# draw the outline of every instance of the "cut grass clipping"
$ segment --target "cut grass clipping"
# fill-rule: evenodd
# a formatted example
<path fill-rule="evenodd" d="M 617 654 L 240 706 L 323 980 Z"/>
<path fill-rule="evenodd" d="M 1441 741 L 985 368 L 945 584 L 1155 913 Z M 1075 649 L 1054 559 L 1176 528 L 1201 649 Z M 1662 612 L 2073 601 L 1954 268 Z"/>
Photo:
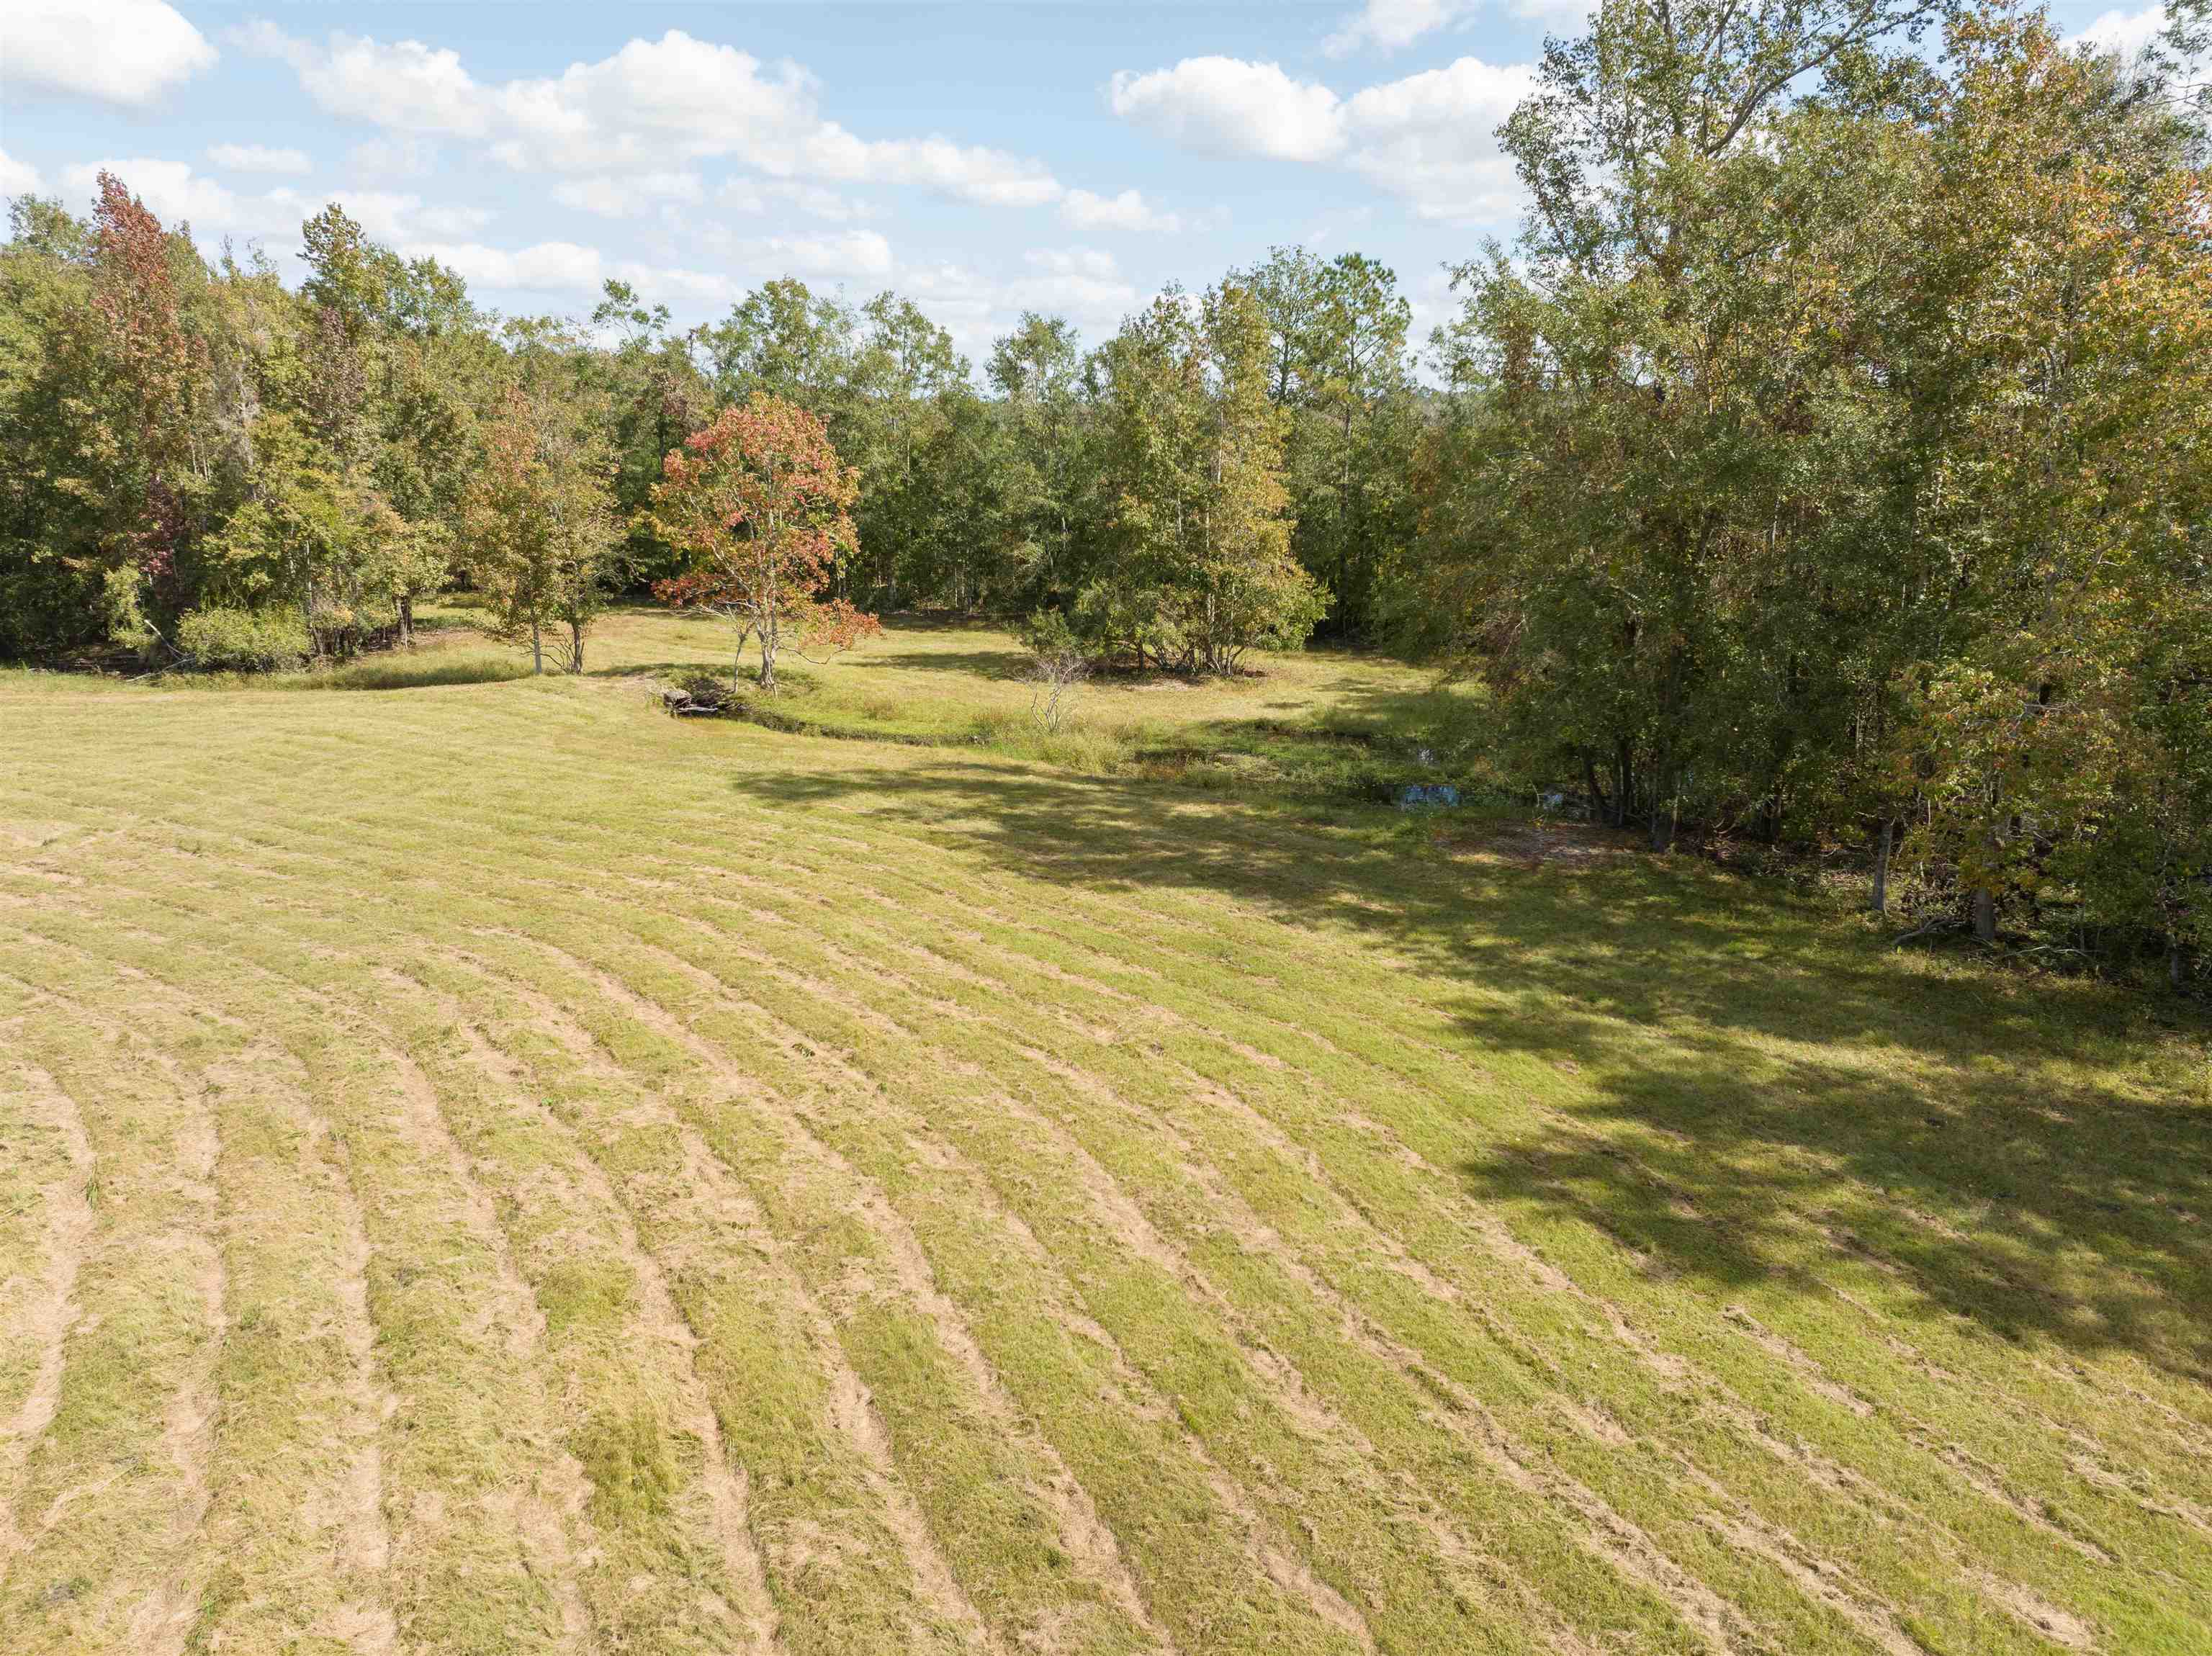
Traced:
<path fill-rule="evenodd" d="M 1528 856 L 1531 838 L 1364 805 L 1327 755 L 1379 749 L 1480 782 L 1456 734 L 1480 706 L 1388 664 L 1309 656 L 1235 684 L 1089 686 L 1061 748 L 1024 734 L 1018 655 L 996 634 L 902 628 L 812 675 L 806 718 L 985 741 L 921 747 L 662 718 L 646 680 L 718 658 L 711 628 L 629 615 L 594 644 L 605 676 L 520 682 L 458 628 L 349 696 L 12 676 L 0 700 L 0 1651 L 708 1653 L 2181 1652 L 2212 1649 L 2212 1120 L 2203 1036 L 2111 990 L 1901 956 L 1821 899 L 1643 855 Z"/>

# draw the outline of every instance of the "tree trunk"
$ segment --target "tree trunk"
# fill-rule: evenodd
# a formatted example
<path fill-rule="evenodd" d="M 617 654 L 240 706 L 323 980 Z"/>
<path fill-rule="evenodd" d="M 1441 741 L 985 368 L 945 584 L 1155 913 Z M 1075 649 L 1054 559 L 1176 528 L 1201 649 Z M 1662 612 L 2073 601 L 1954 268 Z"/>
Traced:
<path fill-rule="evenodd" d="M 2166 972 L 2169 988 L 2177 994 L 2185 992 L 2186 974 L 2184 952 L 2179 939 L 2169 937 L 2166 953 Z"/>
<path fill-rule="evenodd" d="M 1887 883 L 1895 824 L 1893 817 L 1885 815 L 1881 821 L 1875 866 L 1873 889 L 1870 906 L 1873 913 L 1885 916 L 1888 911 Z"/>
<path fill-rule="evenodd" d="M 532 623 L 532 643 L 534 674 L 542 676 L 544 671 L 544 663 L 542 630 L 540 623 L 534 618 Z"/>
<path fill-rule="evenodd" d="M 1590 799 L 1590 821 L 1594 823 L 1604 822 L 1608 813 L 1608 803 L 1598 780 L 1592 755 L 1586 749 L 1583 754 L 1583 767 L 1586 789 Z"/>
<path fill-rule="evenodd" d="M 572 619 L 568 625 L 571 635 L 571 674 L 581 675 L 583 670 L 584 656 L 582 640 L 582 629 L 580 622 Z"/>
<path fill-rule="evenodd" d="M 1655 766 L 1650 799 L 1650 849 L 1655 852 L 1664 852 L 1670 849 L 1674 830 L 1676 807 L 1671 797 L 1671 789 L 1664 772 Z"/>
<path fill-rule="evenodd" d="M 411 648 L 414 642 L 412 628 L 411 595 L 403 592 L 398 596 L 397 606 L 398 612 L 399 642 Z"/>
<path fill-rule="evenodd" d="M 1996 916 L 1994 894 L 1986 889 L 1978 889 L 1972 895 L 1972 914 L 1974 934 L 1978 941 L 1985 944 L 1994 943 L 1996 937 Z"/>

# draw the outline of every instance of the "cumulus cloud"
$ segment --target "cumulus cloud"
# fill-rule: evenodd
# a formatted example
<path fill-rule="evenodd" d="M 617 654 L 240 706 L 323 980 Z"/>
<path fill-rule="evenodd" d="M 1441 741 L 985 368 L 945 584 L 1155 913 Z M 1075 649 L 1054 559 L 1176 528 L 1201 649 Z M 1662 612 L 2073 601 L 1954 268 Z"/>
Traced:
<path fill-rule="evenodd" d="M 879 281 L 890 276 L 895 266 L 890 245 L 884 236 L 872 230 L 854 230 L 815 236 L 772 236 L 761 244 L 755 263 L 763 274 L 815 275 L 833 279 L 861 279 Z"/>
<path fill-rule="evenodd" d="M 398 239 L 400 250 L 410 257 L 428 257 L 455 270 L 473 288 L 579 306 L 597 297 L 607 278 L 623 280 L 649 300 L 714 310 L 733 304 L 758 282 L 774 276 L 795 276 L 825 284 L 882 285 L 896 267 L 889 241 L 874 231 L 854 231 L 815 237 L 720 238 L 730 256 L 730 268 L 710 270 L 629 259 L 611 259 L 590 245 L 555 239 L 508 249 L 471 240 Z"/>
<path fill-rule="evenodd" d="M 413 245 L 425 239 L 465 238 L 477 234 L 495 217 L 489 209 L 452 204 L 430 204 L 412 192 L 367 189 L 340 191 L 333 199 L 375 240 L 401 246 L 404 251 L 414 252 Z"/>
<path fill-rule="evenodd" d="M 97 193 L 97 173 L 111 172 L 162 220 L 172 226 L 186 222 L 204 246 L 224 238 L 268 243 L 278 253 L 290 253 L 297 248 L 301 224 L 325 205 L 325 197 L 283 185 L 258 192 L 237 191 L 193 170 L 186 162 L 137 156 L 72 166 L 61 173 L 69 195 L 88 198 Z M 479 234 L 494 216 L 485 209 L 426 202 L 416 193 L 367 188 L 340 190 L 329 196 L 373 237 L 413 257 L 433 243 L 462 240 Z"/>
<path fill-rule="evenodd" d="M 2166 27 L 2167 21 L 2165 7 L 2155 2 L 2139 12 L 2129 13 L 2115 9 L 2101 14 L 2069 42 L 2131 59 L 2142 52 Z"/>
<path fill-rule="evenodd" d="M 1065 314 L 1085 334 L 1097 338 L 1111 333 L 1124 318 L 1144 304 L 1144 294 L 1121 271 L 1114 258 L 1104 251 L 1085 246 L 1031 249 L 1024 256 L 1023 274 L 1000 285 L 992 297 L 1003 329 L 1022 311 L 1033 310 Z"/>
<path fill-rule="evenodd" d="M 832 222 L 848 222 L 871 215 L 868 203 L 824 187 L 787 180 L 780 180 L 769 183 L 764 188 L 768 197 L 789 203 L 808 216 Z"/>
<path fill-rule="evenodd" d="M 556 296 L 587 294 L 599 290 L 603 278 L 603 259 L 596 248 L 567 241 L 546 240 L 518 249 L 501 249 L 474 242 L 425 242 L 407 247 L 412 256 L 430 258 L 457 272 L 471 286 Z"/>
<path fill-rule="evenodd" d="M 1145 75 L 1117 74 L 1109 93 L 1114 112 L 1197 152 L 1342 166 L 1405 199 L 1424 217 L 1470 221 L 1494 218 L 1509 210 L 1515 195 L 1513 173 L 1496 140 L 1495 130 L 1534 83 L 1527 65 L 1494 65 L 1465 56 L 1446 67 L 1367 88 L 1346 100 L 1320 83 L 1295 81 L 1277 65 L 1219 58 L 1194 58 Z"/>
<path fill-rule="evenodd" d="M 872 216 L 872 209 L 867 202 L 823 186 L 791 179 L 763 179 L 755 177 L 736 177 L 726 180 L 714 196 L 717 203 L 729 210 L 749 214 L 765 214 L 777 203 L 792 207 L 807 216 L 835 223 L 848 223 Z"/>
<path fill-rule="evenodd" d="M 1116 72 L 1109 87 L 1109 104 L 1116 116 L 1153 130 L 1183 148 L 1206 154 L 1259 155 L 1274 159 L 1310 161 L 1325 159 L 1338 152 L 1344 142 L 1341 106 L 1336 94 L 1325 87 L 1296 80 L 1274 64 L 1208 56 L 1183 59 L 1170 68 L 1144 73 Z"/>
<path fill-rule="evenodd" d="M 304 198 L 283 187 L 262 194 L 240 194 L 192 170 L 188 163 L 168 159 L 134 157 L 73 165 L 62 170 L 61 181 L 66 197 L 86 201 L 98 195 L 98 174 L 104 170 L 114 175 L 167 225 L 187 224 L 202 244 L 228 235 L 250 240 L 297 230 L 306 214 Z"/>
<path fill-rule="evenodd" d="M 1517 181 L 1494 133 L 1533 86 L 1533 72 L 1525 65 L 1498 66 L 1466 56 L 1447 66 L 1360 91 L 1345 105 L 1349 166 L 1377 186 L 1407 197 L 1424 217 L 1490 220 L 1510 212 L 1517 197 Z"/>
<path fill-rule="evenodd" d="M 1061 217 L 1078 228 L 1103 227 L 1124 230 L 1175 234 L 1182 229 L 1182 221 L 1176 214 L 1155 210 L 1136 189 L 1127 189 L 1110 197 L 1081 189 L 1070 190 L 1060 203 Z"/>
<path fill-rule="evenodd" d="M 143 106 L 216 61 L 217 52 L 196 27 L 163 0 L 10 0 L 0 73 L 9 81 L 28 88 L 85 96 L 128 106 Z"/>
<path fill-rule="evenodd" d="M 1334 58 L 1370 46 L 1388 52 L 1400 50 L 1430 33 L 1461 24 L 1474 14 L 1479 0 L 1366 0 L 1365 5 L 1323 40 L 1323 50 Z M 1514 0 L 1504 9 L 1516 19 L 1566 28 L 1578 26 L 1595 10 L 1595 0 Z"/>
<path fill-rule="evenodd" d="M 434 171 L 438 164 L 437 146 L 428 139 L 404 135 L 389 135 L 353 145 L 348 152 L 348 161 L 356 175 L 369 178 L 392 179 L 417 176 Z"/>
<path fill-rule="evenodd" d="M 1324 40 L 1324 50 L 1334 57 L 1370 45 L 1386 51 L 1401 49 L 1423 35 L 1454 21 L 1471 9 L 1468 0 L 1367 0 L 1364 9 Z"/>
<path fill-rule="evenodd" d="M 389 43 L 337 32 L 319 45 L 262 21 L 240 33 L 241 44 L 291 65 L 307 92 L 328 112 L 404 135 L 484 141 L 495 158 L 514 168 L 605 179 L 665 172 L 672 164 L 726 158 L 776 179 L 925 187 L 988 205 L 1042 205 L 1059 199 L 1062 186 L 1040 162 L 988 147 L 962 144 L 939 136 L 865 140 L 819 112 L 817 82 L 791 62 L 770 67 L 746 52 L 671 29 L 657 40 L 634 39 L 599 62 L 573 64 L 559 76 L 488 82 L 473 78 L 456 52 L 409 40 Z"/>
<path fill-rule="evenodd" d="M 562 205 L 609 217 L 634 217 L 666 204 L 695 204 L 705 199 L 703 185 L 698 174 L 686 170 L 642 173 L 625 178 L 602 176 L 562 179 L 551 191 L 551 199 Z"/>
<path fill-rule="evenodd" d="M 433 49 L 412 39 L 390 44 L 334 30 L 321 48 L 289 35 L 272 22 L 261 19 L 234 31 L 231 38 L 248 52 L 280 59 L 294 70 L 305 90 L 329 113 L 415 135 L 483 136 L 490 130 L 489 90 L 476 82 L 451 49 Z"/>
<path fill-rule="evenodd" d="M 900 267 L 897 287 L 950 332 L 957 349 L 975 361 L 982 361 L 994 338 L 1013 329 L 1024 311 L 1035 310 L 1066 317 L 1086 338 L 1110 336 L 1123 318 L 1144 303 L 1144 293 L 1122 273 L 1112 255 L 1100 249 L 1079 246 L 1030 249 L 1012 273 L 994 274 L 951 261 Z"/>
<path fill-rule="evenodd" d="M 275 148 L 255 144 L 226 143 L 211 146 L 205 154 L 211 165 L 232 172 L 304 174 L 311 171 L 311 162 L 305 152 L 295 148 Z"/>
<path fill-rule="evenodd" d="M 774 276 L 795 276 L 836 283 L 882 284 L 896 267 L 891 246 L 885 236 L 872 230 L 852 229 L 811 234 L 763 236 L 751 231 L 741 235 L 721 225 L 710 227 L 704 240 L 746 288 Z"/>
<path fill-rule="evenodd" d="M 0 198 L 42 193 L 44 188 L 43 180 L 35 167 L 0 150 Z"/>

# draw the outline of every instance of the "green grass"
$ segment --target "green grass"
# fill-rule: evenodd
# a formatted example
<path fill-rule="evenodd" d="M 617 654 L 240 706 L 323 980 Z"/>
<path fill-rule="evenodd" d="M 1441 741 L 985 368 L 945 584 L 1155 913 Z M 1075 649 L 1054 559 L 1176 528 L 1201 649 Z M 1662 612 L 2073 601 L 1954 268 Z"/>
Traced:
<path fill-rule="evenodd" d="M 514 679 L 515 655 L 447 626 L 415 653 L 268 683 L 0 677 L 0 1647 L 10 1651 L 1363 1651 L 2181 1652 L 2212 1649 L 2212 1074 L 2201 1022 L 2112 987 L 1892 950 L 1836 896 L 1528 827 L 1503 799 L 1435 816 L 1370 802 L 1396 776 L 1444 775 L 1484 790 L 1480 698 L 1364 657 L 1300 656 L 1230 684 L 1096 683 L 1058 738 L 1033 731 L 1012 640 L 982 629 L 903 628 L 821 667 L 778 704 L 836 738 L 663 717 L 648 683 L 720 654 L 702 622 L 624 612 L 603 628 L 584 679 Z"/>

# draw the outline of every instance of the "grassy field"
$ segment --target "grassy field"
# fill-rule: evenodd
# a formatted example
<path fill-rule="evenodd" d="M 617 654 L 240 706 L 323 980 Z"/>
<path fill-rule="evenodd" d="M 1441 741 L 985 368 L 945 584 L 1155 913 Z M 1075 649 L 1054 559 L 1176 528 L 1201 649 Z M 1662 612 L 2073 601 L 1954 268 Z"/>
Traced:
<path fill-rule="evenodd" d="M 531 682 L 466 635 L 332 676 L 362 694 L 0 676 L 0 1651 L 40 1653 L 1140 1653 L 2212 1651 L 2212 1098 L 2203 1026 L 2115 990 L 1896 951 L 1829 897 L 1483 811 L 1411 817 L 1328 786 L 1346 733 L 1453 749 L 1468 707 L 1389 664 L 1314 656 L 1226 687 L 1094 685 L 1062 738 L 1027 737 L 1010 640 L 903 628 L 812 676 L 792 702 L 826 725 L 939 739 L 924 746 L 666 719 L 635 674 L 720 654 L 711 628 L 635 615 L 607 628 L 588 678 Z"/>

